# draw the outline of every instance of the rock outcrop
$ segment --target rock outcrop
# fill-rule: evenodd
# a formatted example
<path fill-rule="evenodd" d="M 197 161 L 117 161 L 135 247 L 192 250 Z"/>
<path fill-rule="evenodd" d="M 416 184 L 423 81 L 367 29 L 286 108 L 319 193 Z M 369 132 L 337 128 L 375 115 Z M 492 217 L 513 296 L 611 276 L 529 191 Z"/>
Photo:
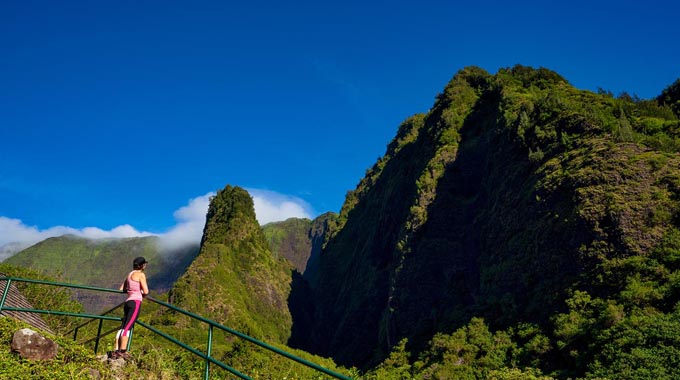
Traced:
<path fill-rule="evenodd" d="M 11 345 L 12 352 L 16 352 L 22 357 L 29 360 L 50 360 L 56 357 L 59 347 L 55 342 L 50 339 L 45 337 L 37 332 L 27 328 L 24 328 L 14 333 Z"/>

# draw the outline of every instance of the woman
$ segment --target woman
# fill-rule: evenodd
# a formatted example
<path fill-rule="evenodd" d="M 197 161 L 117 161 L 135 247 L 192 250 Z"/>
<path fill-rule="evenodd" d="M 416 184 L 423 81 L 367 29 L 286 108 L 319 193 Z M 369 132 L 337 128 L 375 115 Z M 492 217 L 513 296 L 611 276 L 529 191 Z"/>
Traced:
<path fill-rule="evenodd" d="M 126 279 L 121 285 L 119 290 L 127 292 L 128 296 L 124 305 L 124 315 L 122 322 L 121 329 L 118 331 L 114 345 L 114 350 L 111 354 L 111 359 L 130 359 L 131 357 L 127 351 L 127 346 L 130 334 L 130 330 L 136 321 L 140 311 L 143 298 L 149 293 L 146 278 L 144 271 L 148 263 L 144 257 L 138 257 L 133 260 L 133 269 L 128 275 Z"/>

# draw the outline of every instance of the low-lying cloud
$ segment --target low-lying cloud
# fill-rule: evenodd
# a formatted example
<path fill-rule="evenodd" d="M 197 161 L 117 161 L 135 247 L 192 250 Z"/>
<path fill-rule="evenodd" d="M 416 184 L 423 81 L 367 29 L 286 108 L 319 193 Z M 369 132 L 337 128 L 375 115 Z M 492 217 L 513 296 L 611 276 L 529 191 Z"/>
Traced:
<path fill-rule="evenodd" d="M 187 205 L 182 207 L 174 212 L 174 218 L 177 223 L 167 231 L 160 235 L 160 242 L 162 247 L 168 249 L 184 246 L 190 244 L 198 244 L 200 242 L 205 224 L 207 212 L 210 200 L 214 193 L 207 194 L 191 199 Z"/>
<path fill-rule="evenodd" d="M 296 197 L 280 194 L 269 190 L 253 189 L 246 189 L 253 198 L 256 217 L 261 226 L 271 222 L 280 221 L 295 217 L 312 219 L 313 211 L 310 205 L 302 199 Z"/>
<path fill-rule="evenodd" d="M 188 204 L 177 209 L 173 214 L 176 224 L 163 233 L 153 233 L 145 231 L 140 231 L 128 224 L 122 225 L 109 230 L 104 230 L 97 227 L 89 227 L 78 229 L 65 226 L 57 226 L 42 230 L 34 226 L 27 226 L 19 219 L 0 216 L 0 261 L 21 250 L 48 238 L 70 234 L 88 239 L 141 237 L 148 236 L 158 236 L 163 247 L 168 249 L 187 245 L 200 243 L 210 199 L 216 193 L 212 192 L 189 200 Z M 247 189 L 253 199 L 257 219 L 261 225 L 294 217 L 305 218 L 313 218 L 313 211 L 309 204 L 300 198 L 285 195 L 271 191 L 258 189 Z"/>
<path fill-rule="evenodd" d="M 66 235 L 73 235 L 91 239 L 110 238 L 140 237 L 154 235 L 150 233 L 137 231 L 134 227 L 126 224 L 119 226 L 107 231 L 96 227 L 88 227 L 81 229 L 77 229 L 65 226 L 57 226 L 42 230 L 34 226 L 27 226 L 21 220 L 0 216 L 0 262 L 17 251 L 24 249 L 36 243 L 51 237 Z"/>

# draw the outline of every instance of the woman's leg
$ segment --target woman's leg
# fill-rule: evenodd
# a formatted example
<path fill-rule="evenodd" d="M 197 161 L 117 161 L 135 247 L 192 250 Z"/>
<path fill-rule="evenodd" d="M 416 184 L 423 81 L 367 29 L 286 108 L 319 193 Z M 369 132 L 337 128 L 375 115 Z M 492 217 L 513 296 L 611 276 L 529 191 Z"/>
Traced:
<path fill-rule="evenodd" d="M 139 312 L 141 308 L 141 301 L 132 300 L 125 303 L 125 317 L 124 317 L 121 330 L 119 332 L 120 336 L 118 340 L 118 351 L 126 351 L 129 338 L 130 332 L 139 315 Z"/>
<path fill-rule="evenodd" d="M 119 341 L 122 333 L 122 329 L 121 329 L 117 332 L 114 343 L 113 351 L 118 351 L 119 349 Z"/>

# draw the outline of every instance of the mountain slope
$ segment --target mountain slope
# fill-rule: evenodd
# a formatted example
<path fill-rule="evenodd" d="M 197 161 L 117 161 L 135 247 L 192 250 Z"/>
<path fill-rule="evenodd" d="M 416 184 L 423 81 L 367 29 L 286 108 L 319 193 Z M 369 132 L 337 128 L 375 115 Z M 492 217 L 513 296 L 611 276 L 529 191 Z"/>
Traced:
<path fill-rule="evenodd" d="M 38 270 L 52 276 L 58 277 L 61 281 L 78 284 L 117 289 L 120 284 L 132 267 L 132 260 L 138 256 L 145 256 L 150 263 L 147 270 L 148 281 L 151 291 L 164 292 L 168 290 L 197 254 L 198 246 L 188 246 L 171 250 L 163 250 L 159 246 L 157 237 L 152 237 L 117 239 L 99 239 L 93 240 L 68 235 L 47 239 L 18 253 L 3 262 L 7 264 Z M 88 312 L 97 312 L 121 302 L 120 296 L 115 294 L 108 295 L 78 290 L 75 297 L 82 303 Z"/>
<path fill-rule="evenodd" d="M 238 187 L 227 186 L 211 199 L 199 255 L 195 259 L 184 274 L 177 280 L 170 293 L 170 300 L 178 306 L 260 339 L 282 343 L 286 342 L 290 334 L 292 322 L 287 302 L 290 291 L 291 276 L 294 269 L 286 259 L 273 255 L 255 216 L 252 199 L 246 191 Z"/>
<path fill-rule="evenodd" d="M 349 195 L 321 257 L 319 283 L 313 286 L 316 297 L 314 324 L 310 330 L 308 349 L 347 364 L 367 366 L 383 358 L 403 338 L 408 338 L 410 347 L 419 351 L 436 332 L 452 333 L 475 317 L 482 317 L 495 329 L 515 327 L 527 323 L 536 324 L 554 339 L 553 358 L 542 358 L 544 366 L 563 366 L 577 375 L 585 373 L 595 354 L 577 345 L 571 348 L 583 355 L 579 364 L 561 356 L 568 346 L 560 332 L 561 315 L 569 310 L 569 299 L 583 292 L 621 306 L 630 318 L 641 308 L 652 307 L 662 313 L 670 312 L 678 297 L 673 283 L 676 261 L 669 261 L 662 269 L 669 274 L 655 279 L 655 285 L 666 290 L 651 298 L 630 300 L 631 287 L 650 284 L 650 267 L 675 247 L 679 226 L 680 176 L 680 123 L 668 107 L 653 101 L 636 101 L 578 90 L 553 71 L 516 66 L 491 75 L 473 66 L 460 71 L 447 86 L 427 115 L 415 115 L 404 122 L 383 156 Z"/>
<path fill-rule="evenodd" d="M 298 272 L 304 273 L 312 248 L 312 243 L 309 235 L 312 221 L 308 219 L 298 218 L 290 218 L 284 221 L 269 223 L 263 226 L 262 229 L 271 249 L 272 253 L 284 257 L 290 261 Z"/>
<path fill-rule="evenodd" d="M 290 261 L 295 267 L 297 271 L 304 275 L 305 279 L 314 277 L 317 268 L 319 255 L 331 223 L 332 223 L 338 215 L 330 211 L 319 216 L 313 220 L 294 218 L 279 222 L 268 223 L 262 227 L 263 231 L 273 253 L 284 257 Z"/>

